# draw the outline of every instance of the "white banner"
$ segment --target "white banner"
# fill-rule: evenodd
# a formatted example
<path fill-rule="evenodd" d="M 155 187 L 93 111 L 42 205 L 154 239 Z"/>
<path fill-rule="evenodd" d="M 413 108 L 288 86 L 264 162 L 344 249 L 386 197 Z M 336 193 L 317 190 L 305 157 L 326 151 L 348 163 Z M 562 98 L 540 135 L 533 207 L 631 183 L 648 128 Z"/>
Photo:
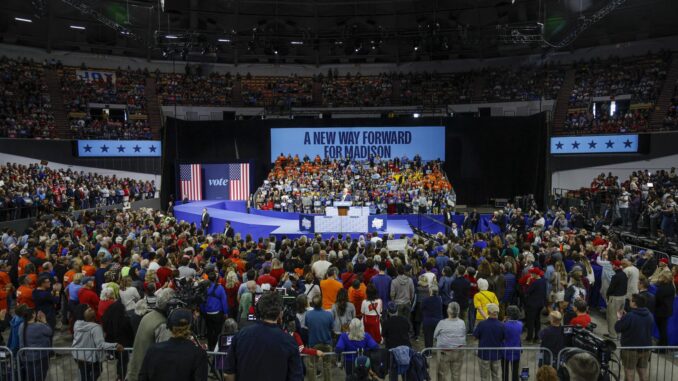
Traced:
<path fill-rule="evenodd" d="M 76 74 L 78 78 L 87 82 L 94 81 L 109 81 L 115 84 L 116 78 L 115 73 L 108 71 L 86 70 L 76 70 Z"/>

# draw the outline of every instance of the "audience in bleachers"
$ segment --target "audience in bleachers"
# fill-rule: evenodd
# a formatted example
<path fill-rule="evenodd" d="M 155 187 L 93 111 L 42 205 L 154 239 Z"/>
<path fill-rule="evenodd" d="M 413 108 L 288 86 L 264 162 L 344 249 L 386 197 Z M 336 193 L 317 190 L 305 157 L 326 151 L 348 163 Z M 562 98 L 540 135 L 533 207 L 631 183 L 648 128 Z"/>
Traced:
<path fill-rule="evenodd" d="M 53 138 L 55 125 L 53 116 L 51 112 L 51 103 L 44 76 L 43 68 L 40 64 L 28 59 L 9 59 L 3 56 L 0 60 L 0 137 L 17 138 Z"/>
<path fill-rule="evenodd" d="M 678 129 L 678 81 L 674 86 L 673 96 L 671 100 L 671 103 L 668 109 L 665 117 L 663 123 L 663 127 L 666 129 L 673 130 Z"/>
<path fill-rule="evenodd" d="M 155 72 L 157 94 L 160 98 L 163 105 L 192 105 L 215 106 L 228 106 L 232 104 L 232 96 L 233 80 L 229 74 L 224 75 L 214 72 L 204 76 L 201 69 L 197 68 L 191 72 L 184 74 L 178 74 Z"/>
<path fill-rule="evenodd" d="M 77 139 L 100 139 L 123 140 L 147 140 L 152 139 L 152 134 L 149 125 L 145 119 L 123 121 L 110 119 L 106 120 L 93 119 L 87 115 L 83 118 L 72 118 L 70 127 L 73 137 Z"/>
<path fill-rule="evenodd" d="M 115 70 L 101 70 L 114 72 L 116 77 L 97 80 L 87 80 L 78 76 L 77 70 L 88 70 L 84 65 L 80 68 L 64 67 L 59 71 L 65 107 L 72 112 L 86 112 L 89 103 L 126 105 L 130 114 L 145 113 L 146 107 L 145 85 L 148 74 L 148 70 L 124 70 L 119 68 Z"/>
<path fill-rule="evenodd" d="M 508 68 L 497 68 L 483 71 L 480 75 L 484 76 L 485 85 L 483 91 L 483 101 L 488 102 L 529 101 L 544 99 L 555 99 L 562 84 L 564 78 L 565 72 L 563 67 L 545 67 L 537 69 L 523 67 L 516 70 Z"/>
<path fill-rule="evenodd" d="M 255 202 L 259 209 L 294 212 L 321 213 L 336 200 L 350 200 L 355 205 L 369 206 L 374 213 L 429 213 L 440 214 L 444 208 L 454 205 L 455 199 L 452 187 L 442 169 L 442 162 L 436 161 L 422 162 L 418 156 L 411 160 L 406 158 L 390 160 L 382 160 L 376 157 L 366 161 L 321 159 L 318 155 L 312 160 L 308 157 L 302 158 L 281 155 L 276 161 L 268 179 L 256 193 Z"/>
<path fill-rule="evenodd" d="M 73 210 L 90 208 L 156 197 L 156 184 L 152 181 L 143 181 L 113 176 L 105 176 L 95 173 L 89 173 L 59 169 L 54 169 L 38 164 L 27 166 L 14 163 L 0 164 L 0 219 L 10 219 L 31 216 L 35 216 L 35 212 L 48 212 L 60 210 Z"/>

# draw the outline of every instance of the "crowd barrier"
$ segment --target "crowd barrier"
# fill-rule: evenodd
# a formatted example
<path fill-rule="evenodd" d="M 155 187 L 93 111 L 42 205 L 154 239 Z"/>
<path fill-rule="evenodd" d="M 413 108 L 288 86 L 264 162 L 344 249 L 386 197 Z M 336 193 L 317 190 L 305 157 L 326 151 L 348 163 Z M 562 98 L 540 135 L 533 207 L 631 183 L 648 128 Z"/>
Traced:
<path fill-rule="evenodd" d="M 535 379 L 536 370 L 543 364 L 555 360 L 550 350 L 538 347 L 521 347 L 511 348 L 507 347 L 495 348 L 459 347 L 454 349 L 434 348 L 425 348 L 420 352 L 429 359 L 429 373 L 432 380 L 444 380 L 461 381 L 487 379 L 491 379 L 491 374 L 495 372 L 500 378 L 505 373 L 510 375 L 515 374 L 518 378 L 525 368 L 531 379 Z M 482 358 L 491 360 L 480 360 Z"/>
<path fill-rule="evenodd" d="M 132 349 L 128 347 L 122 352 L 92 348 L 77 349 L 67 348 L 22 348 L 15 355 L 6 347 L 0 347 L 0 381 L 51 381 L 90 380 L 113 381 L 124 377 Z M 514 371 L 519 380 L 526 375 L 528 380 L 535 380 L 538 368 L 551 363 L 556 367 L 562 365 L 566 349 L 554 356 L 549 349 L 537 347 L 493 348 L 459 347 L 454 349 L 442 348 L 425 348 L 420 353 L 428 359 L 429 373 L 431 380 L 471 381 L 491 378 L 490 374 L 494 371 L 503 379 L 511 379 Z M 649 380 L 667 381 L 678 379 L 678 346 L 666 347 L 620 347 L 611 355 L 608 367 L 614 379 L 623 379 L 623 365 L 620 359 L 620 352 L 625 350 L 644 351 L 649 355 Z M 357 352 L 348 351 L 343 353 L 327 352 L 321 357 L 302 355 L 306 375 L 305 380 L 323 380 L 322 368 L 329 370 L 331 379 L 336 379 L 352 369 Z M 210 375 L 212 379 L 223 380 L 226 353 L 216 352 L 207 352 L 210 366 Z M 387 360 L 381 357 L 383 352 L 366 353 L 374 364 L 383 361 L 394 362 L 393 355 Z M 481 360 L 480 355 L 488 355 L 498 359 L 493 363 Z M 397 379 L 407 381 L 407 376 L 402 376 Z M 385 380 L 396 380 L 387 375 Z M 75 360 L 76 354 L 80 361 Z M 310 376 L 311 371 L 315 376 Z"/>

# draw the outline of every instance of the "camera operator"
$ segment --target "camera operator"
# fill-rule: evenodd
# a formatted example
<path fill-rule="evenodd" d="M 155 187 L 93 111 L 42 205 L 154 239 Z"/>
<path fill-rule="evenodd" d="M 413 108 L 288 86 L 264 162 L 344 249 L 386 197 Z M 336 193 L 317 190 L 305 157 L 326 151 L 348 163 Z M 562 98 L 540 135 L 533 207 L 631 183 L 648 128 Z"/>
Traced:
<path fill-rule="evenodd" d="M 597 359 L 592 354 L 582 351 L 570 357 L 563 365 L 568 373 L 570 381 L 585 381 L 598 380 L 600 376 L 601 368 Z"/>
<path fill-rule="evenodd" d="M 193 341 L 191 329 L 192 317 L 192 311 L 184 308 L 179 308 L 171 312 L 167 320 L 167 326 L 173 336 L 167 341 L 156 343 L 149 347 L 144 358 L 139 377 L 139 381 L 156 381 L 173 379 L 182 380 L 207 381 L 208 360 L 206 352 Z"/>
<path fill-rule="evenodd" d="M 167 288 L 159 290 L 156 294 L 156 309 L 145 314 L 141 320 L 138 327 L 134 342 L 132 355 L 129 362 L 127 378 L 128 381 L 137 381 L 146 352 L 151 345 L 157 342 L 156 338 L 157 332 L 161 327 L 167 323 L 166 310 L 168 303 L 174 296 L 174 291 Z"/>
<path fill-rule="evenodd" d="M 622 347 L 648 347 L 652 345 L 652 335 L 654 327 L 654 320 L 650 312 L 646 307 L 646 301 L 644 297 L 638 294 L 633 294 L 631 298 L 630 305 L 631 309 L 627 314 L 622 308 L 617 312 L 618 320 L 615 326 L 615 330 L 622 335 L 620 341 Z M 651 353 L 649 349 L 623 349 L 620 353 L 620 357 L 624 368 L 625 380 L 634 381 L 636 370 L 638 373 L 640 381 L 647 381 L 649 378 L 649 358 Z"/>
<path fill-rule="evenodd" d="M 303 380 L 302 364 L 298 346 L 293 337 L 282 330 L 280 326 L 283 316 L 283 302 L 281 296 L 275 293 L 266 293 L 259 300 L 256 307 L 258 320 L 253 324 L 238 332 L 233 338 L 225 368 L 226 381 L 244 380 L 253 381 L 299 381 Z"/>

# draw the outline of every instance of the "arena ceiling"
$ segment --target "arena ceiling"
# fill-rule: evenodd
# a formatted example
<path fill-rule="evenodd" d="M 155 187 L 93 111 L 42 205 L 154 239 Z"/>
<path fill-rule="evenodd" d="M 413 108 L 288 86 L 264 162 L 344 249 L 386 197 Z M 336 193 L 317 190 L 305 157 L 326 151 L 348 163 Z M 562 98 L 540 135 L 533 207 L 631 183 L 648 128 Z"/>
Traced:
<path fill-rule="evenodd" d="M 0 6 L 0 36 L 2 42 L 53 49 L 154 58 L 171 58 L 230 63 L 265 62 L 320 64 L 364 62 L 400 62 L 517 55 L 616 43 L 678 34 L 678 0 L 432 0 L 422 1 L 400 0 L 93 0 L 4 0 Z M 619 6 L 601 18 L 602 11 L 614 4 Z M 580 27 L 585 20 L 590 24 L 584 31 Z"/>

